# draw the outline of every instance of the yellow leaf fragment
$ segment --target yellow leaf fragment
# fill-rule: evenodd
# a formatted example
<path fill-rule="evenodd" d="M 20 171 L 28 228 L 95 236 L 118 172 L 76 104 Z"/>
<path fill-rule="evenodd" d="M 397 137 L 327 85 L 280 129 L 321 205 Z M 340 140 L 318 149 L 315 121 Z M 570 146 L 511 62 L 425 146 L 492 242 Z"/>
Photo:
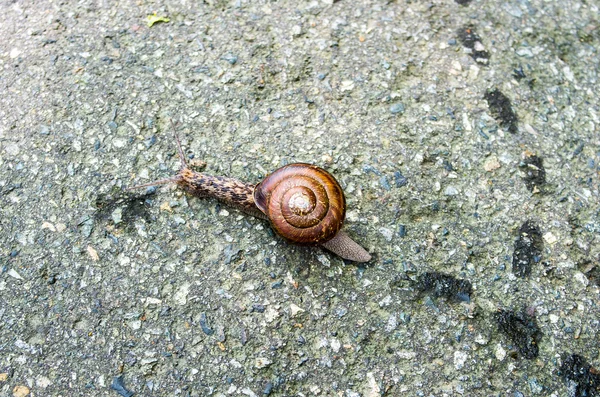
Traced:
<path fill-rule="evenodd" d="M 160 16 L 155 13 L 154 14 L 148 15 L 147 18 L 147 23 L 148 27 L 152 27 L 155 23 L 163 22 L 166 23 L 171 22 L 169 18 L 165 16 Z"/>

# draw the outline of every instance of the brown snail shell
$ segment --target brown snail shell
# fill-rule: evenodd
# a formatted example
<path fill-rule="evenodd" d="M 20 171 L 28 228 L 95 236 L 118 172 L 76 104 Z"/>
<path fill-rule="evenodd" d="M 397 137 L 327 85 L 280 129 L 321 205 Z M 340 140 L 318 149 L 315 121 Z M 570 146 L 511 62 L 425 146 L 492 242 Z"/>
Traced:
<path fill-rule="evenodd" d="M 313 245 L 326 243 L 337 235 L 341 228 L 345 217 L 346 205 L 344 194 L 342 188 L 334 177 L 323 169 L 314 165 L 303 163 L 293 163 L 280 168 L 268 176 L 254 188 L 254 200 L 256 205 L 267 217 L 271 223 L 272 227 L 277 233 L 290 242 L 303 245 Z"/>

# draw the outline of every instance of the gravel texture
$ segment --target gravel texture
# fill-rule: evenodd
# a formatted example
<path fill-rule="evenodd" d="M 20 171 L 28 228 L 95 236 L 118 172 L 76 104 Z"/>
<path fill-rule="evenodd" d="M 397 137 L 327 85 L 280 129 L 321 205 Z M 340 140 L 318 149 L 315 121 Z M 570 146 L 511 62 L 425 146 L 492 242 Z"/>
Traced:
<path fill-rule="evenodd" d="M 599 339 L 600 199 L 599 7 L 595 1 L 292 1 L 209 0 L 172 3 L 0 1 L 0 395 L 5 396 L 522 396 L 598 396 Z M 349 205 L 345 229 L 375 256 L 370 263 L 358 266 L 318 249 L 290 246 L 273 233 L 268 224 L 208 199 L 191 198 L 171 186 L 125 193 L 122 188 L 174 175 L 179 167 L 170 119 L 176 123 L 186 154 L 207 162 L 206 172 L 256 183 L 277 167 L 295 161 L 314 163 L 332 172 L 344 187 Z M 514 263 L 528 267 L 513 274 Z"/>

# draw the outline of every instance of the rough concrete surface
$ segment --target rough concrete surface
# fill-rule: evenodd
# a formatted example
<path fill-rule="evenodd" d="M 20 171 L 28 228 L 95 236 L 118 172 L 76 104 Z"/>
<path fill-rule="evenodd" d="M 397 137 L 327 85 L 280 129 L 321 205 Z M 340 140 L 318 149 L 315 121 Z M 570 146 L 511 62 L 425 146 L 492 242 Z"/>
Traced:
<path fill-rule="evenodd" d="M 160 2 L 65 1 L 0 1 L 0 396 L 378 396 L 598 396 L 599 339 L 600 219 L 600 107 L 598 87 L 600 25 L 597 1 L 520 0 L 500 1 L 307 1 L 221 0 Z M 267 223 L 212 200 L 192 197 L 171 186 L 125 193 L 122 188 L 174 175 L 179 167 L 170 121 L 174 119 L 186 154 L 207 162 L 206 172 L 255 183 L 282 164 L 299 161 L 317 164 L 332 172 L 344 187 L 349 205 L 345 229 L 375 256 L 366 266 L 344 261 L 321 249 L 291 246 L 273 233 Z M 162 19 L 149 27 L 148 17 Z"/>

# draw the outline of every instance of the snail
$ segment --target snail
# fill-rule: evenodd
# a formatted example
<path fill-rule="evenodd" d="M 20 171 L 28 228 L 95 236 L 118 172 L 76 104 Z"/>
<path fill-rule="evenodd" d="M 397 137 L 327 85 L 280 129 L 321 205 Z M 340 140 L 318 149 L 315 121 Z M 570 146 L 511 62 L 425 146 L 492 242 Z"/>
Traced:
<path fill-rule="evenodd" d="M 295 163 L 286 165 L 276 170 L 255 186 L 232 178 L 210 175 L 192 170 L 186 160 L 178 137 L 173 126 L 178 155 L 181 165 L 179 172 L 173 177 L 131 187 L 128 190 L 164 184 L 174 183 L 192 195 L 199 197 L 212 197 L 230 206 L 235 207 L 248 214 L 269 221 L 274 231 L 288 242 L 301 245 L 318 245 L 345 259 L 357 262 L 368 262 L 371 258 L 370 254 L 341 230 L 345 218 L 346 204 L 342 188 L 331 174 L 318 166 L 304 163 Z"/>

